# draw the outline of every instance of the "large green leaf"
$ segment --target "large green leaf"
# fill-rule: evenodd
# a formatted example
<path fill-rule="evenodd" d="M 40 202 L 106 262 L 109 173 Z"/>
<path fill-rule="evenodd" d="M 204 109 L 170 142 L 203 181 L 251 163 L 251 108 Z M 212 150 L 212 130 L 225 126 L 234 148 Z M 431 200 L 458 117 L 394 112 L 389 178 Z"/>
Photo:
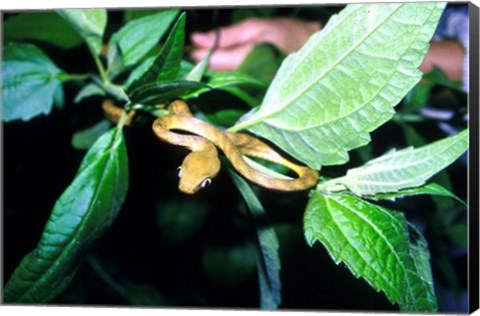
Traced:
<path fill-rule="evenodd" d="M 56 94 L 61 87 L 61 76 L 63 73 L 42 51 L 35 46 L 30 44 L 15 44 L 11 43 L 4 48 L 3 53 L 4 59 L 2 63 L 2 87 L 3 109 L 3 120 L 7 122 L 19 119 L 28 120 L 41 114 L 49 114 L 52 108 Z"/>
<path fill-rule="evenodd" d="M 184 29 L 185 27 L 186 13 L 182 13 L 171 30 L 166 41 L 158 55 L 153 60 L 150 66 L 145 70 L 143 74 L 136 78 L 127 88 L 127 94 L 129 95 L 139 88 L 146 84 L 158 81 L 158 82 L 163 81 L 174 80 L 180 69 L 182 58 L 185 36 Z"/>
<path fill-rule="evenodd" d="M 277 309 L 281 301 L 281 285 L 280 274 L 281 264 L 278 251 L 279 247 L 278 239 L 274 229 L 270 226 L 264 227 L 259 223 L 257 218 L 261 218 L 266 216 L 265 211 L 259 200 L 248 183 L 241 177 L 232 171 L 230 171 L 231 178 L 241 193 L 251 213 L 254 222 L 256 226 L 259 248 L 259 255 L 257 260 L 257 264 L 260 292 L 260 305 L 262 309 Z"/>
<path fill-rule="evenodd" d="M 127 67 L 133 65 L 147 54 L 158 42 L 170 26 L 170 25 L 178 14 L 179 9 L 174 9 L 170 10 L 164 10 L 157 13 L 133 20 L 128 23 L 112 36 L 109 42 L 109 48 L 115 43 L 118 43 L 123 59 L 123 64 Z"/>
<path fill-rule="evenodd" d="M 59 16 L 54 12 L 29 12 L 14 16 L 6 20 L 4 24 L 4 40 L 35 40 L 47 42 L 61 48 L 68 49 L 72 48 L 83 43 L 82 38 L 74 31 L 69 26 L 66 21 Z"/>
<path fill-rule="evenodd" d="M 105 9 L 62 9 L 57 11 L 58 14 L 67 21 L 70 25 L 86 42 L 92 53 L 96 56 L 100 55 L 103 42 L 103 35 L 107 21 L 107 13 Z"/>
<path fill-rule="evenodd" d="M 55 297 L 68 285 L 80 263 L 91 245 L 110 225 L 116 217 L 123 203 L 128 187 L 128 162 L 123 135 L 115 128 L 101 136 L 90 149 L 82 162 L 74 180 L 57 201 L 49 218 L 37 247 L 23 259 L 10 278 L 5 288 L 4 295 L 5 302 L 38 303 L 47 302 Z"/>
<path fill-rule="evenodd" d="M 367 202 L 357 197 L 344 194 L 326 195 L 314 192 L 307 206 L 304 219 L 304 227 L 306 240 L 312 246 L 317 240 L 323 244 L 336 264 L 343 262 L 356 277 L 362 277 L 376 290 L 383 291 L 389 300 L 394 303 L 398 303 L 401 309 L 405 311 L 436 311 L 436 303 L 428 259 L 428 250 L 425 243 L 418 234 L 412 235 L 411 243 L 406 220 L 402 214 Z"/>
<path fill-rule="evenodd" d="M 391 151 L 380 157 L 370 161 L 363 166 L 348 170 L 347 175 L 343 177 L 331 180 L 322 185 L 319 189 L 329 190 L 329 187 L 336 186 L 340 184 L 345 186 L 351 191 L 358 195 L 373 195 L 377 193 L 392 192 L 396 192 L 405 188 L 416 187 L 424 184 L 426 180 L 449 165 L 468 149 L 468 130 L 464 130 L 456 135 L 443 139 L 422 147 L 415 149 L 411 147 L 396 151 Z"/>
<path fill-rule="evenodd" d="M 430 40 L 445 5 L 441 3 L 389 3 L 385 4 L 353 4 L 346 7 L 339 15 L 332 17 L 325 28 L 311 37 L 299 52 L 289 55 L 283 62 L 265 97 L 261 106 L 246 114 L 230 131 L 245 129 L 268 139 L 299 160 L 316 169 L 324 165 L 342 164 L 348 160 L 348 150 L 367 144 L 370 140 L 369 133 L 391 118 L 394 113 L 393 108 L 421 78 L 421 72 L 417 69 L 427 52 Z"/>

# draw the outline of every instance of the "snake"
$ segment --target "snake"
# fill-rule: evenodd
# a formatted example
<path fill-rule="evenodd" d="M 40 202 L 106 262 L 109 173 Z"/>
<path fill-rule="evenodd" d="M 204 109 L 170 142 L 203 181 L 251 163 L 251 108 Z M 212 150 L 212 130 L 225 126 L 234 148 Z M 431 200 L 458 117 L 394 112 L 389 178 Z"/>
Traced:
<path fill-rule="evenodd" d="M 168 143 L 185 147 L 191 151 L 185 158 L 181 165 L 177 170 L 179 178 L 179 190 L 188 194 L 196 193 L 200 189 L 209 185 L 220 170 L 221 163 L 218 157 L 217 148 L 221 150 L 237 172 L 250 181 L 264 188 L 280 191 L 300 191 L 313 187 L 317 182 L 319 175 L 317 171 L 305 166 L 298 165 L 286 159 L 264 142 L 255 137 L 245 133 L 234 133 L 226 132 L 193 116 L 184 100 L 175 100 L 168 105 L 169 114 L 156 119 L 152 126 L 154 132 L 159 139 Z M 243 155 L 268 161 L 282 165 L 296 173 L 298 177 L 290 179 L 282 179 L 266 175 L 252 168 L 243 157 Z M 188 135 L 171 132 L 177 130 L 195 135 Z"/>
<path fill-rule="evenodd" d="M 185 157 L 182 163 L 177 169 L 179 180 L 178 188 L 182 193 L 193 194 L 210 185 L 221 169 L 221 163 L 217 148 L 221 150 L 236 171 L 248 180 L 261 187 L 271 190 L 289 192 L 306 190 L 316 185 L 319 177 L 318 171 L 302 165 L 297 164 L 285 158 L 267 144 L 256 137 L 249 134 L 237 132 L 233 133 L 222 130 L 204 121 L 194 117 L 185 101 L 178 99 L 173 101 L 167 106 L 168 114 L 155 119 L 152 126 L 153 131 L 160 140 L 167 143 L 187 148 L 190 152 Z M 293 178 L 279 178 L 268 175 L 254 169 L 247 163 L 244 156 L 265 160 L 283 166 L 296 173 L 297 177 Z M 115 115 L 107 113 L 111 104 L 104 102 L 103 107 L 108 119 L 120 114 L 123 109 L 117 110 L 111 107 L 110 112 L 117 111 Z"/>

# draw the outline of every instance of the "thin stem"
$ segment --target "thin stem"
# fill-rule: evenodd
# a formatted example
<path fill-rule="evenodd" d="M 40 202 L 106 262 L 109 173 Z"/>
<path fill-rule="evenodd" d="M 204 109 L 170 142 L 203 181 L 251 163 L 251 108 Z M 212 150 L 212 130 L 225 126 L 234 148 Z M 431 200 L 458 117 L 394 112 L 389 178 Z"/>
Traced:
<path fill-rule="evenodd" d="M 63 73 L 58 76 L 58 79 L 63 82 L 70 81 L 83 81 L 88 79 L 92 77 L 94 75 L 90 74 L 75 74 Z"/>
<path fill-rule="evenodd" d="M 105 69 L 100 59 L 96 55 L 92 54 L 93 57 L 97 66 L 101 79 L 102 85 L 105 89 L 107 91 L 113 95 L 117 98 L 124 101 L 129 101 L 128 97 L 125 93 L 122 87 L 112 83 L 108 77 L 107 71 Z"/>
<path fill-rule="evenodd" d="M 93 57 L 98 70 L 101 78 L 104 83 L 110 83 L 109 79 L 108 78 L 107 73 L 100 59 L 96 55 L 92 54 Z"/>
<path fill-rule="evenodd" d="M 124 297 L 126 296 L 126 292 L 125 288 L 110 276 L 97 261 L 96 259 L 95 259 L 91 256 L 87 256 L 86 260 L 91 267 L 103 281 L 107 284 L 119 294 Z"/>
<path fill-rule="evenodd" d="M 120 130 L 122 129 L 125 124 L 126 120 L 128 116 L 127 111 L 123 111 L 123 112 L 117 124 L 117 128 Z"/>
<path fill-rule="evenodd" d="M 121 116 L 117 124 L 117 128 L 115 136 L 115 139 L 116 141 L 122 132 L 123 126 L 124 126 L 126 121 L 128 117 L 128 115 L 127 111 L 123 111 Z M 129 106 L 129 104 L 128 103 L 125 107 Z"/>

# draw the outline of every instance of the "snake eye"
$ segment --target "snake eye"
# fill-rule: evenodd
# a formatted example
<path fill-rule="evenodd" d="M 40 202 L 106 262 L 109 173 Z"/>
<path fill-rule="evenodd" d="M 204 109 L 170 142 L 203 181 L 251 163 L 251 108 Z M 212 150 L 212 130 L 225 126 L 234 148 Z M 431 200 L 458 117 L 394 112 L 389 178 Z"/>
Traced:
<path fill-rule="evenodd" d="M 181 178 L 182 171 L 182 167 L 181 166 L 176 169 L 178 177 Z"/>
<path fill-rule="evenodd" d="M 201 184 L 201 187 L 204 188 L 210 185 L 212 181 L 210 178 L 206 178 L 206 180 L 205 178 Z"/>

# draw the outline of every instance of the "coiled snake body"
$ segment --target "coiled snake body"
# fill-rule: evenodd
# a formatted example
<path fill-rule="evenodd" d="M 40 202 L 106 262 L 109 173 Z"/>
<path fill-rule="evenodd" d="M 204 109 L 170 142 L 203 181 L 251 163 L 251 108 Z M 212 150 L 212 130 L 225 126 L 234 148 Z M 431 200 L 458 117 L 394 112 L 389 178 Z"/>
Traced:
<path fill-rule="evenodd" d="M 203 187 L 207 186 L 218 173 L 221 165 L 218 155 L 217 147 L 221 150 L 237 171 L 248 180 L 264 188 L 281 191 L 300 191 L 313 187 L 317 182 L 319 175 L 317 171 L 304 166 L 298 165 L 284 158 L 268 145 L 253 136 L 242 133 L 233 133 L 225 132 L 193 116 L 185 102 L 177 99 L 168 105 L 169 114 L 158 118 L 154 122 L 152 128 L 157 137 L 166 142 L 185 147 L 191 151 L 185 158 L 178 170 L 179 180 L 179 190 L 188 194 L 193 194 Z M 298 178 L 282 179 L 269 176 L 255 170 L 245 161 L 243 155 L 258 158 L 284 166 L 296 173 Z M 172 133 L 172 129 L 190 133 L 188 134 Z"/>
<path fill-rule="evenodd" d="M 220 169 L 220 163 L 216 147 L 220 148 L 236 170 L 246 178 L 260 186 L 270 189 L 282 191 L 295 191 L 304 190 L 315 185 L 318 178 L 318 172 L 309 168 L 295 164 L 285 159 L 265 143 L 250 135 L 241 133 L 230 133 L 222 131 L 217 128 L 194 117 L 188 108 L 187 104 L 179 99 L 169 105 L 168 109 L 171 114 L 157 118 L 153 124 L 153 129 L 158 138 L 166 142 L 185 147 L 192 151 L 184 160 L 179 170 L 180 183 L 179 188 L 182 192 L 193 194 L 202 187 L 209 184 L 212 178 L 216 176 Z M 242 155 L 259 158 L 285 166 L 297 173 L 298 178 L 292 179 L 282 179 L 270 177 L 255 170 L 247 164 Z M 180 130 L 198 135 L 198 136 L 178 134 L 170 130 Z"/>

